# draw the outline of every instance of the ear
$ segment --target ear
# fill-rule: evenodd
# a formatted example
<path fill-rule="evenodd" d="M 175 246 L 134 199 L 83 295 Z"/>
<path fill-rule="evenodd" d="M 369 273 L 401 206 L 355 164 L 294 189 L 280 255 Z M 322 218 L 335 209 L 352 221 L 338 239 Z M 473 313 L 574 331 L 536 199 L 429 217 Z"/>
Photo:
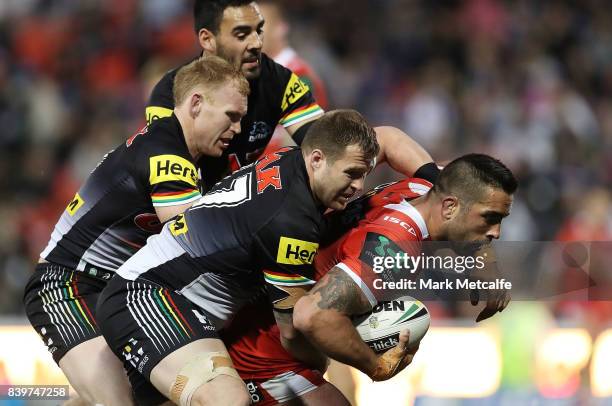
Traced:
<path fill-rule="evenodd" d="M 214 34 L 206 28 L 202 28 L 198 33 L 199 44 L 206 54 L 216 55 L 216 38 Z"/>
<path fill-rule="evenodd" d="M 450 220 L 458 213 L 460 208 L 459 205 L 459 201 L 457 197 L 450 195 L 443 198 L 441 207 L 442 213 L 442 217 L 444 221 Z"/>
<path fill-rule="evenodd" d="M 326 160 L 326 158 L 323 152 L 319 149 L 314 149 L 309 155 L 309 163 L 310 167 L 314 170 L 317 170 L 321 168 L 325 164 Z"/>
<path fill-rule="evenodd" d="M 199 114 L 202 108 L 203 98 L 201 94 L 197 93 L 193 93 L 190 98 L 189 101 L 189 111 L 192 118 L 195 119 Z"/>

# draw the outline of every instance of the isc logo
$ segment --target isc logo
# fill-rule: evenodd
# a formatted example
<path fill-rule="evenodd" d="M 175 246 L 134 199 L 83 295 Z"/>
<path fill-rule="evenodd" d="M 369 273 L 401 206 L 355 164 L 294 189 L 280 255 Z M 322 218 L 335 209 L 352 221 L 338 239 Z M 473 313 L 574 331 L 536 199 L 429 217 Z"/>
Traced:
<path fill-rule="evenodd" d="M 168 181 L 183 181 L 193 186 L 197 186 L 197 172 L 193 164 L 189 161 L 181 157 L 174 155 L 158 155 L 149 158 L 150 166 L 150 175 L 149 179 L 151 185 Z"/>
<path fill-rule="evenodd" d="M 313 261 L 319 245 L 320 244 L 301 240 L 285 237 L 280 237 L 279 246 L 277 256 L 277 263 L 293 265 L 299 265 L 312 264 Z"/>
<path fill-rule="evenodd" d="M 407 223 L 395 217 L 389 216 L 384 216 L 383 220 L 396 224 L 398 224 L 403 228 L 412 234 L 416 236 L 416 232 L 415 232 L 414 228 Z"/>

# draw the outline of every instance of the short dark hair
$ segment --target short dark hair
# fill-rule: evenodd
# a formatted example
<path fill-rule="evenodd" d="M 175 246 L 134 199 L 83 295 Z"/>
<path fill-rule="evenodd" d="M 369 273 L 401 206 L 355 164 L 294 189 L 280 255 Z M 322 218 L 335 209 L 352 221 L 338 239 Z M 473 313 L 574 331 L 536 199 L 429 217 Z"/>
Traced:
<path fill-rule="evenodd" d="M 514 193 L 518 187 L 518 183 L 512 172 L 500 161 L 488 155 L 482 154 L 472 153 L 460 157 L 454 160 L 443 168 L 438 177 L 432 190 L 437 193 L 454 195 L 462 201 L 468 203 L 473 202 L 480 198 L 483 191 L 486 186 L 501 189 L 509 195 Z"/>
<path fill-rule="evenodd" d="M 349 145 L 358 145 L 362 151 L 366 160 L 371 160 L 375 158 L 379 151 L 379 146 L 376 139 L 376 134 L 374 130 L 360 113 L 354 110 L 346 109 L 326 112 L 322 117 L 318 119 L 309 127 L 307 132 L 301 145 L 302 149 L 308 152 L 319 148 L 327 157 L 332 162 L 342 156 Z"/>
<path fill-rule="evenodd" d="M 203 28 L 207 29 L 216 35 L 219 31 L 222 18 L 225 9 L 229 7 L 240 7 L 254 2 L 254 0 L 194 0 L 194 6 L 193 10 L 194 14 L 194 27 L 196 34 Z"/>

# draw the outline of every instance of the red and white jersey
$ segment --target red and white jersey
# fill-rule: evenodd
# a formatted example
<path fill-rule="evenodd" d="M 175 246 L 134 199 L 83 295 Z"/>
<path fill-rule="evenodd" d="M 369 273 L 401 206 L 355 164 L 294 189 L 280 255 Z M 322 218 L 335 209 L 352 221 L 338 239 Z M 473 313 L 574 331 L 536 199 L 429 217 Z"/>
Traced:
<path fill-rule="evenodd" d="M 368 299 L 373 308 L 380 299 L 380 290 L 373 288 L 374 280 L 382 278 L 383 269 L 375 270 L 375 258 L 393 257 L 397 254 L 403 253 L 413 256 L 418 256 L 421 251 L 421 241 L 429 239 L 429 234 L 424 219 L 415 207 L 411 205 L 409 201 L 425 193 L 429 189 L 419 178 L 419 182 L 410 182 L 404 181 L 383 190 L 372 197 L 372 202 L 381 205 L 368 208 L 364 218 L 360 220 L 357 227 L 349 231 L 335 243 L 319 251 L 315 258 L 315 280 L 319 280 L 334 266 L 347 273 L 360 288 Z M 416 187 L 416 191 L 410 188 L 411 183 Z"/>
<path fill-rule="evenodd" d="M 380 186 L 351 203 L 343 212 L 332 213 L 329 218 L 331 228 L 326 232 L 334 238 L 326 245 L 322 245 L 315 258 L 315 272 L 314 277 L 317 281 L 335 266 L 347 273 L 362 290 L 372 305 L 376 305 L 378 295 L 372 285 L 373 278 L 381 276 L 373 272 L 371 254 L 389 255 L 394 250 L 401 250 L 407 253 L 417 255 L 420 248 L 420 242 L 430 237 L 424 220 L 418 210 L 411 205 L 409 201 L 426 193 L 433 186 L 425 180 L 414 178 L 409 178 L 402 181 Z M 232 321 L 232 325 L 222 335 L 237 370 L 244 380 L 270 378 L 289 371 L 298 371 L 308 367 L 294 359 L 285 351 L 280 342 L 280 334 L 268 303 L 262 301 L 257 304 L 246 308 Z"/>

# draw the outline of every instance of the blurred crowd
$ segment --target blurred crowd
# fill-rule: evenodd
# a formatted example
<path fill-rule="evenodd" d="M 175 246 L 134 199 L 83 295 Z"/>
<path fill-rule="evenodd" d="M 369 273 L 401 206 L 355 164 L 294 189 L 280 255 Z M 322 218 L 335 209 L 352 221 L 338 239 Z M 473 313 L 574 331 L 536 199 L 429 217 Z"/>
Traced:
<path fill-rule="evenodd" d="M 518 176 L 521 185 L 510 217 L 503 225 L 504 240 L 612 240 L 612 10 L 605 0 L 564 1 L 438 0 L 291 0 L 282 5 L 291 24 L 290 39 L 293 47 L 314 67 L 326 84 L 329 108 L 351 107 L 363 112 L 373 125 L 396 125 L 418 140 L 440 164 L 466 152 L 486 152 L 503 160 Z M 196 56 L 199 50 L 194 36 L 190 0 L 3 0 L 0 4 L 0 185 L 5 197 L 0 204 L 0 314 L 22 313 L 21 296 L 24 284 L 59 215 L 80 184 L 106 152 L 144 126 L 144 106 L 152 86 L 164 72 Z M 397 177 L 385 168 L 373 174 L 370 185 Z"/>

